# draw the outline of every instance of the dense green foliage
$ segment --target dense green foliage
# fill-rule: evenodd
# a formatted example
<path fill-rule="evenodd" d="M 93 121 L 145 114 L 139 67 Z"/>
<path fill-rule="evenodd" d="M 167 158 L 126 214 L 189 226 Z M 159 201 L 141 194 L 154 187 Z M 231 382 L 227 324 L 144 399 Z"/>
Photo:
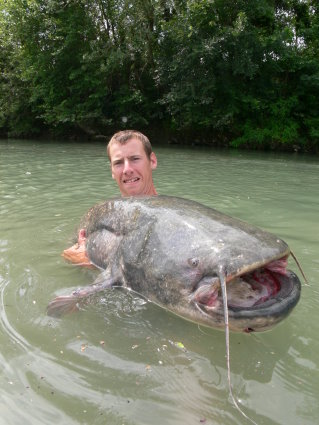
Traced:
<path fill-rule="evenodd" d="M 163 134 L 181 141 L 250 147 L 319 150 L 319 0 L 32 0 L 0 0 L 0 135 L 27 137 L 46 134 L 66 135 L 107 135 L 121 128 L 138 128 L 150 133 Z"/>

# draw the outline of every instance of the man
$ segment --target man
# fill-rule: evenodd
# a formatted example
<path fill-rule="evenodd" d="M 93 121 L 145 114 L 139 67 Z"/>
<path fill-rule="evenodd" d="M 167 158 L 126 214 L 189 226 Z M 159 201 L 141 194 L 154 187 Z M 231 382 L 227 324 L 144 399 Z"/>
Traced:
<path fill-rule="evenodd" d="M 141 133 L 136 131 L 127 130 L 116 133 L 111 139 L 107 147 L 107 152 L 111 166 L 112 177 L 118 184 L 122 197 L 137 196 L 157 195 L 152 178 L 152 172 L 157 166 L 157 159 L 153 151 L 148 138 Z"/>
<path fill-rule="evenodd" d="M 107 152 L 111 167 L 112 178 L 115 180 L 123 197 L 136 196 L 155 196 L 157 193 L 153 181 L 152 172 L 157 166 L 157 159 L 150 142 L 148 138 L 140 132 L 133 130 L 125 130 L 114 134 L 107 146 Z M 92 266 L 86 252 L 85 246 L 86 242 L 86 233 L 85 229 L 80 229 L 78 237 L 78 243 L 63 252 L 63 257 L 75 264 L 86 266 Z"/>

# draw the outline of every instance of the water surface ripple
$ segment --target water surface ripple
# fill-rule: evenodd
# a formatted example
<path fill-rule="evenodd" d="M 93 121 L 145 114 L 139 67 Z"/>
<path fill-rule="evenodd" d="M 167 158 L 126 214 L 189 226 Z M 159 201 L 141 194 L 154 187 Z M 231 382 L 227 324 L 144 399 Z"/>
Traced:
<path fill-rule="evenodd" d="M 111 178 L 103 144 L 23 141 L 0 141 L 0 348 L 1 373 L 0 424 L 8 425 L 33 424 L 92 424 L 129 425 L 240 424 L 247 423 L 229 400 L 225 354 L 225 338 L 223 332 L 197 326 L 169 313 L 131 293 L 116 288 L 98 297 L 80 313 L 58 320 L 46 316 L 46 305 L 55 295 L 92 282 L 98 272 L 81 269 L 65 263 L 60 254 L 69 243 L 81 215 L 93 204 L 117 194 L 117 188 Z M 303 266 L 311 285 L 303 287 L 301 301 L 288 319 L 269 332 L 258 334 L 231 334 L 231 360 L 233 391 L 243 410 L 258 424 L 314 425 L 319 422 L 318 301 L 319 263 L 318 259 L 319 163 L 317 158 L 308 156 L 232 151 L 219 151 L 203 148 L 167 147 L 157 146 L 159 164 L 154 176 L 159 193 L 190 198 L 261 227 L 286 240 Z M 290 268 L 299 273 L 291 261 Z"/>

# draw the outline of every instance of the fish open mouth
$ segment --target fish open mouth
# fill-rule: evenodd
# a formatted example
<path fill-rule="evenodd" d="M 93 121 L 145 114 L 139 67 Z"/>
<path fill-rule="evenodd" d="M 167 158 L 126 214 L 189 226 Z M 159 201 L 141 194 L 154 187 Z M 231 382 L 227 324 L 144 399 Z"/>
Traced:
<path fill-rule="evenodd" d="M 287 270 L 287 257 L 283 257 L 282 259 L 271 262 L 262 267 L 236 277 L 228 281 L 226 286 L 227 292 L 227 303 L 230 325 L 233 330 L 238 330 L 247 332 L 265 330 L 286 317 L 297 303 L 300 297 L 301 285 L 297 276 L 291 271 Z M 214 316 L 220 316 L 221 322 L 223 322 L 223 302 L 221 289 L 219 279 L 214 279 L 210 284 L 206 282 L 198 287 L 192 297 L 196 305 L 204 314 Z"/>

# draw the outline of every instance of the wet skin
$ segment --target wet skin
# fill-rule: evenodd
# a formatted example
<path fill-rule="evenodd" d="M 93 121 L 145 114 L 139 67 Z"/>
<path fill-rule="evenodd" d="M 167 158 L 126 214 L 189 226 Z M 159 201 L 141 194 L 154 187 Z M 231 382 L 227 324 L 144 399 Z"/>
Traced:
<path fill-rule="evenodd" d="M 63 251 L 62 256 L 67 260 L 73 263 L 74 264 L 81 266 L 90 267 L 94 267 L 88 257 L 86 250 L 86 233 L 85 229 L 80 229 L 78 236 L 78 242 L 69 248 Z"/>
<path fill-rule="evenodd" d="M 275 236 L 248 224 L 224 215 L 215 210 L 185 199 L 163 196 L 122 198 L 110 200 L 91 208 L 80 223 L 80 228 L 86 230 L 86 248 L 90 261 L 99 268 L 104 270 L 93 285 L 74 292 L 68 296 L 58 297 L 49 304 L 48 313 L 57 316 L 74 310 L 91 295 L 114 286 L 122 286 L 132 289 L 148 299 L 187 319 L 214 327 L 225 327 L 223 306 L 228 305 L 230 329 L 240 331 L 267 330 L 287 316 L 298 302 L 300 294 L 300 282 L 295 274 L 286 269 L 290 250 L 286 243 Z M 229 300 L 221 298 L 220 288 L 225 288 L 227 283 Z"/>

